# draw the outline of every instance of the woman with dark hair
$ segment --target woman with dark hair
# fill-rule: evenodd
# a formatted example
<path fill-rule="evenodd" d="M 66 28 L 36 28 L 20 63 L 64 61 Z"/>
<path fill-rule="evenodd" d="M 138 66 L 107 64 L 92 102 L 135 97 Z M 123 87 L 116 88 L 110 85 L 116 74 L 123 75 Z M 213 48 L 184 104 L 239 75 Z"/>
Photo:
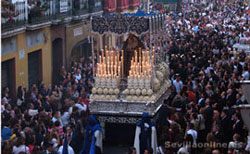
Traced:
<path fill-rule="evenodd" d="M 5 105 L 3 104 L 8 104 L 10 101 L 9 92 L 9 88 L 8 87 L 4 87 L 2 90 L 2 104 Z"/>
<path fill-rule="evenodd" d="M 21 152 L 25 152 L 26 154 L 30 154 L 29 148 L 26 146 L 25 145 L 25 141 L 23 137 L 18 137 L 17 142 L 16 140 L 16 144 L 13 148 L 13 154 L 19 154 Z"/>
<path fill-rule="evenodd" d="M 7 154 L 13 154 L 13 146 L 10 141 L 8 141 L 4 143 L 6 145 L 2 146 L 2 153 Z"/>
<path fill-rule="evenodd" d="M 179 149 L 177 153 L 177 154 L 181 154 L 185 153 L 186 154 L 193 154 L 194 152 L 193 148 L 192 150 L 193 138 L 191 134 L 187 134 L 184 140 L 184 146 Z"/>
<path fill-rule="evenodd" d="M 21 86 L 19 86 L 17 92 L 17 103 L 16 101 L 17 105 L 17 106 L 21 106 L 22 107 L 24 105 L 25 101 L 25 91 L 23 87 Z"/>

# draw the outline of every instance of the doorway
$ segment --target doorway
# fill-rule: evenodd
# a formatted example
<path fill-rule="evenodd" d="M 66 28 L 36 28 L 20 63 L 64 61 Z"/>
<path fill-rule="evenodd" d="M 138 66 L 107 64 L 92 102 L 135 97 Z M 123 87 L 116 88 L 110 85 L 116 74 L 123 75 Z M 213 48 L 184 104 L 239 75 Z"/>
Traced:
<path fill-rule="evenodd" d="M 10 91 L 10 98 L 15 98 L 16 91 L 15 90 L 15 80 L 16 82 L 15 75 L 15 59 L 12 59 L 2 62 L 1 71 L 1 87 L 2 89 L 6 87 L 8 87 Z"/>
<path fill-rule="evenodd" d="M 59 84 L 60 82 L 60 72 L 61 68 L 63 65 L 63 40 L 60 38 L 55 39 L 52 43 L 52 83 L 55 84 Z"/>
<path fill-rule="evenodd" d="M 42 54 L 41 50 L 37 50 L 39 51 L 35 51 L 28 54 L 28 79 L 29 87 L 33 86 L 31 85 L 34 84 L 39 85 L 39 84 L 42 80 L 42 58 L 41 54 Z"/>

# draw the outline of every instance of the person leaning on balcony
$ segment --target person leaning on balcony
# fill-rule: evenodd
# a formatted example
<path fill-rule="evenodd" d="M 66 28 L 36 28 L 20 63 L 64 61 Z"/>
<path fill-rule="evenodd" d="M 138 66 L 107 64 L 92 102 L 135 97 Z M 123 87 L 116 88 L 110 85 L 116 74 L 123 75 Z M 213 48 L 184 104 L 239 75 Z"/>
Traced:
<path fill-rule="evenodd" d="M 28 2 L 28 6 L 27 6 L 29 11 L 35 7 L 35 4 L 31 2 L 33 1 L 29 0 Z"/>
<path fill-rule="evenodd" d="M 19 15 L 20 14 L 15 12 L 15 7 L 14 5 L 9 3 L 8 1 L 4 0 L 1 1 L 2 5 L 1 7 L 2 11 L 1 14 L 2 18 L 9 18 L 8 23 L 10 23 L 14 21 L 13 17 L 15 17 Z"/>
<path fill-rule="evenodd" d="M 47 10 L 47 7 L 46 6 L 42 6 L 41 2 L 39 1 L 37 1 L 37 3 L 35 7 L 30 10 L 29 19 L 35 17 L 40 17 L 44 14 L 42 13 Z"/>
<path fill-rule="evenodd" d="M 31 10 L 31 14 L 33 17 L 37 17 L 42 16 L 42 12 L 41 3 L 42 2 L 38 1 L 36 6 L 32 9 Z"/>

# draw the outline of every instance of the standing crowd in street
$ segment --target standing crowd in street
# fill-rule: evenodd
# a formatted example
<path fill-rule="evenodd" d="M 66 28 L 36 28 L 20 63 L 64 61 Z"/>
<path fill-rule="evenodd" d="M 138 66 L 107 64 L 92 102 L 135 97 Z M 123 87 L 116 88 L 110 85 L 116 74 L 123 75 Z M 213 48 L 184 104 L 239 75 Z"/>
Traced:
<path fill-rule="evenodd" d="M 44 83 L 37 84 L 33 84 L 28 91 L 22 87 L 18 87 L 17 96 L 17 101 L 12 101 L 9 96 L 9 88 L 4 88 L 2 92 L 1 114 L 2 128 L 1 140 L 2 144 L 2 153 L 7 154 L 19 154 L 23 152 L 27 154 L 54 153 L 62 153 L 64 140 L 66 136 L 67 138 L 69 154 L 78 153 L 82 150 L 85 130 L 89 120 L 88 98 L 91 92 L 93 83 L 92 66 L 92 61 L 87 58 L 81 58 L 79 62 L 73 62 L 72 65 L 71 70 L 67 72 L 64 67 L 61 68 L 60 79 L 60 84 L 47 87 Z"/>
<path fill-rule="evenodd" d="M 249 4 L 239 1 L 227 2 L 220 5 L 211 2 L 206 5 L 188 4 L 191 6 L 183 13 L 168 13 L 165 31 L 162 33 L 155 34 L 154 38 L 163 37 L 160 40 L 156 39 L 157 44 L 162 44 L 162 49 L 161 53 L 166 53 L 169 55 L 170 67 L 170 76 L 172 83 L 172 91 L 170 97 L 165 102 L 161 112 L 160 117 L 157 122 L 157 126 L 159 149 L 159 153 L 187 153 L 191 154 L 200 153 L 245 153 L 250 152 L 250 137 L 244 124 L 239 110 L 234 108 L 233 106 L 247 103 L 243 95 L 242 89 L 238 83 L 238 81 L 250 79 L 250 58 L 249 51 L 240 50 L 233 48 L 233 44 L 241 42 L 248 43 L 241 40 L 248 40 L 250 36 L 249 15 L 250 9 Z M 189 145 L 202 143 L 200 147 L 193 147 Z M 210 146 L 205 146 L 206 142 Z"/>

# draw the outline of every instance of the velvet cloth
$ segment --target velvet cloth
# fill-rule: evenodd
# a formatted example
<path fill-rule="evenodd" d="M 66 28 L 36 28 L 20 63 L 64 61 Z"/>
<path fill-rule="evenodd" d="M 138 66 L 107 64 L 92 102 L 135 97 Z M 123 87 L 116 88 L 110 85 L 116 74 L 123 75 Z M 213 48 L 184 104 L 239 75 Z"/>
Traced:
<path fill-rule="evenodd" d="M 104 4 L 105 4 L 104 8 L 105 12 L 110 13 L 112 13 L 116 11 L 116 0 L 105 0 Z"/>

